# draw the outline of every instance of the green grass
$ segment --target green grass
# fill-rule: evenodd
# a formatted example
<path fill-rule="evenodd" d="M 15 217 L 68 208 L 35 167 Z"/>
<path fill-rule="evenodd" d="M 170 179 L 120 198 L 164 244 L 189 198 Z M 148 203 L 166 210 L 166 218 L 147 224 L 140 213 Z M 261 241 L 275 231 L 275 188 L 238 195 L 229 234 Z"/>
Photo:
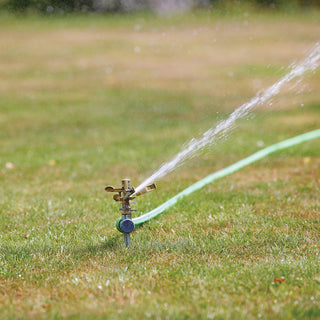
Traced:
<path fill-rule="evenodd" d="M 292 61 L 300 59 L 318 38 L 319 32 L 319 11 L 304 14 L 274 15 L 249 12 L 249 26 L 244 25 L 242 15 L 221 17 L 215 13 L 162 17 L 138 15 L 117 17 L 89 16 L 54 17 L 50 20 L 35 16 L 20 18 L 8 16 L 0 21 L 0 193 L 0 319 L 255 319 L 320 319 L 320 266 L 319 262 L 320 192 L 320 143 L 319 139 L 274 154 L 185 198 L 165 213 L 134 231 L 130 250 L 124 249 L 122 235 L 115 230 L 115 221 L 119 216 L 118 205 L 103 191 L 106 184 L 118 186 L 122 178 L 130 177 L 135 186 L 181 149 L 182 144 L 228 116 L 231 111 L 282 76 Z M 274 101 L 272 108 L 256 110 L 252 119 L 240 121 L 229 137 L 158 182 L 158 190 L 136 200 L 139 214 L 154 208 L 199 179 L 258 150 L 262 143 L 266 146 L 320 127 L 320 72 L 307 74 L 295 90 L 284 89 Z M 142 48 L 139 54 L 134 53 L 135 46 Z M 274 278 L 284 278 L 284 282 L 274 282 Z"/>

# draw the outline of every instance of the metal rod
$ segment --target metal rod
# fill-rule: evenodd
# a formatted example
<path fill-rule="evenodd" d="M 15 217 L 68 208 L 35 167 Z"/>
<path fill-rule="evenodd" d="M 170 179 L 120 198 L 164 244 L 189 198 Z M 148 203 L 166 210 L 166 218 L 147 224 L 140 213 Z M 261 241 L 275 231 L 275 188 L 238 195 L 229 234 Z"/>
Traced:
<path fill-rule="evenodd" d="M 130 245 L 130 233 L 124 233 L 124 240 L 125 246 L 127 249 Z"/>

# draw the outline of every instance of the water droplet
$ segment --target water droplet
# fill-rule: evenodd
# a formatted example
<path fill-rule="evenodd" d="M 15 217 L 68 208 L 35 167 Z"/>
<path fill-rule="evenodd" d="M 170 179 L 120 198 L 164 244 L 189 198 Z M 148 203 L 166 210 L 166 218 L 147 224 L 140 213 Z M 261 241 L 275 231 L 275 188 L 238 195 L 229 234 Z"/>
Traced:
<path fill-rule="evenodd" d="M 106 73 L 108 74 L 112 74 L 113 70 L 114 69 L 110 66 L 107 66 L 105 70 Z"/>
<path fill-rule="evenodd" d="M 7 162 L 5 166 L 6 166 L 6 168 L 10 170 L 14 169 L 15 166 L 14 165 L 12 162 Z"/>
<path fill-rule="evenodd" d="M 265 145 L 263 141 L 262 140 L 258 140 L 260 141 L 257 141 L 257 146 L 261 148 L 262 147 Z"/>
<path fill-rule="evenodd" d="M 231 70 L 229 73 L 228 71 L 228 76 L 231 77 L 235 76 L 234 75 L 234 74 Z"/>

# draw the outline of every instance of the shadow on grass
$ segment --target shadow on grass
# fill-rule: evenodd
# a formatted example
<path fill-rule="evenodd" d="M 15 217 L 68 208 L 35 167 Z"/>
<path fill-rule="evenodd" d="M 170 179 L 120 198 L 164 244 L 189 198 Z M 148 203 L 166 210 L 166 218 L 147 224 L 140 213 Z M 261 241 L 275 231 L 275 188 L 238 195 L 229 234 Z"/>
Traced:
<path fill-rule="evenodd" d="M 90 236 L 78 239 L 61 241 L 46 240 L 39 238 L 34 241 L 25 238 L 23 241 L 12 241 L 0 243 L 0 255 L 1 259 L 12 265 L 22 264 L 34 261 L 36 264 L 41 261 L 58 260 L 63 264 L 72 261 L 79 261 L 96 256 L 102 256 L 108 253 L 109 254 L 125 249 L 123 237 L 123 234 L 119 233 L 115 234 L 115 233 L 110 236 L 99 240 L 96 237 L 92 238 Z M 132 243 L 132 247 L 136 246 L 136 243 Z"/>
<path fill-rule="evenodd" d="M 111 253 L 119 250 L 122 246 L 121 240 L 122 240 L 120 235 L 115 235 L 101 242 L 94 242 L 90 240 L 87 242 L 83 242 L 76 244 L 67 244 L 59 242 L 53 243 L 36 243 L 32 242 L 14 243 L 14 242 L 2 244 L 0 247 L 0 256 L 2 260 L 11 265 L 25 264 L 29 265 L 28 261 L 35 264 L 50 260 L 58 260 L 63 264 L 74 260 L 78 261 L 95 256 L 101 256 L 107 253 Z"/>
<path fill-rule="evenodd" d="M 105 251 L 112 252 L 116 251 L 117 250 L 121 247 L 121 244 L 120 239 L 122 238 L 121 235 L 116 235 L 100 243 L 89 243 L 83 246 L 76 248 L 72 248 L 68 251 L 69 253 L 87 255 L 98 255 L 105 252 Z"/>

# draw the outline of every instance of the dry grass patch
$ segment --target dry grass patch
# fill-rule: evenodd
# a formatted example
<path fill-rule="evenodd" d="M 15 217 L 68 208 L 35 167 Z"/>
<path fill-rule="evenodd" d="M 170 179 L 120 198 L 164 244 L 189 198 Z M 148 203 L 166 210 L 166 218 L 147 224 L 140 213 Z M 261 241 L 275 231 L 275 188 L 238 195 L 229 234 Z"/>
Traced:
<path fill-rule="evenodd" d="M 228 22 L 213 21 L 199 26 L 162 27 L 156 30 L 147 25 L 139 31 L 135 30 L 134 25 L 130 29 L 104 27 L 100 24 L 96 27 L 78 30 L 73 27 L 64 26 L 62 31 L 59 27 L 55 30 L 4 30 L 0 32 L 1 42 L 0 70 L 9 76 L 2 84 L 2 92 L 22 95 L 32 91 L 48 90 L 57 92 L 82 88 L 88 91 L 100 86 L 121 88 L 134 87 L 186 91 L 192 90 L 196 93 L 223 97 L 227 95 L 252 95 L 257 88 L 248 85 L 246 80 L 236 75 L 237 66 L 250 65 L 273 65 L 286 67 L 299 58 L 318 40 L 317 36 L 320 32 L 319 26 L 312 21 L 302 24 L 290 21 L 278 22 L 263 22 L 249 21 L 248 25 L 244 25 L 242 21 Z M 262 73 L 260 90 L 268 83 Z M 236 78 L 237 85 L 232 85 Z M 277 79 L 277 74 L 271 78 Z"/>

